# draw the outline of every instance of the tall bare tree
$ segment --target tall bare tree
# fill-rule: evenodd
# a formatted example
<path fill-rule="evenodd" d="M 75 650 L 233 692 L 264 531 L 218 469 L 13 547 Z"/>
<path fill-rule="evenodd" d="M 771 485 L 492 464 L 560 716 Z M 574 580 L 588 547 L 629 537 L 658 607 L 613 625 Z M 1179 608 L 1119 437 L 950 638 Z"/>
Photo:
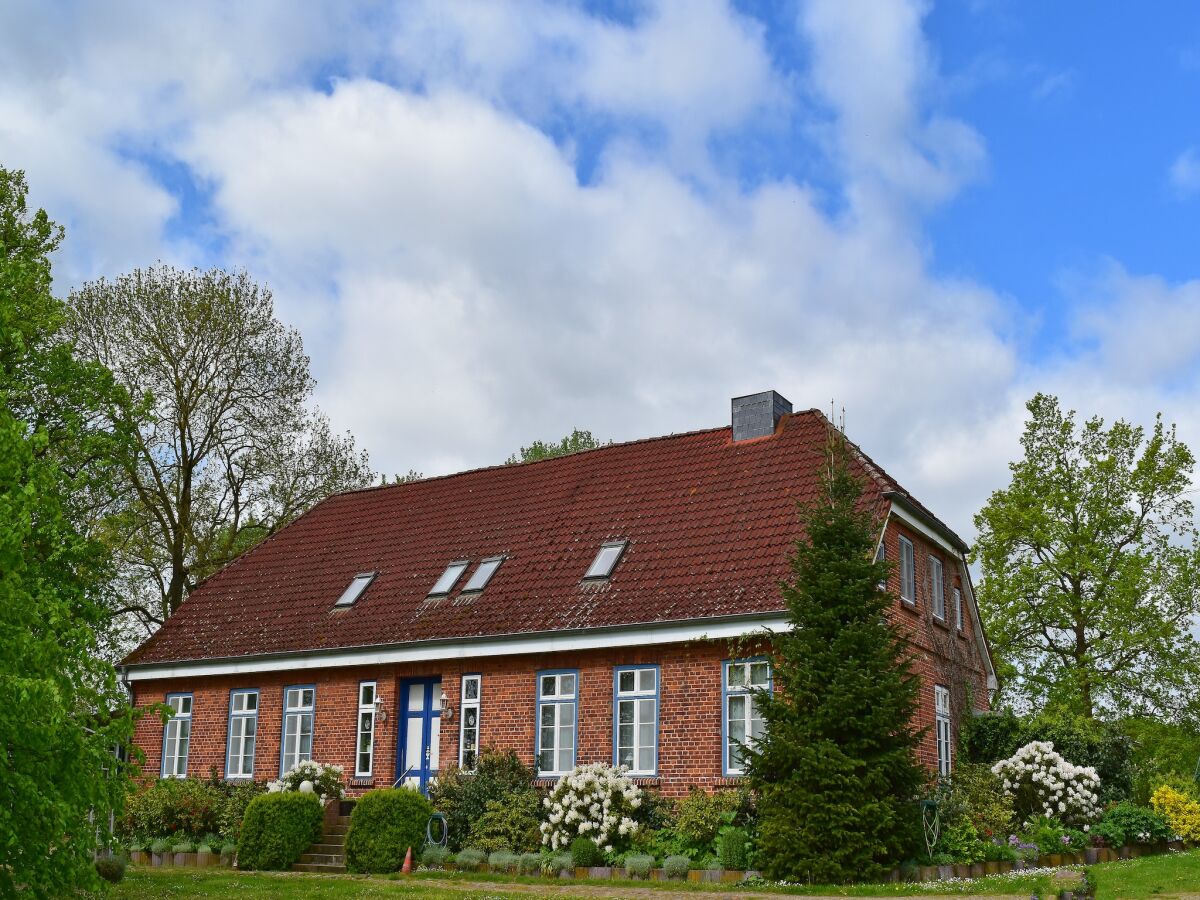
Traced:
<path fill-rule="evenodd" d="M 314 384 L 299 333 L 275 318 L 272 295 L 243 272 L 183 270 L 161 265 L 115 278 L 87 283 L 70 297 L 72 336 L 80 353 L 111 370 L 128 397 L 109 405 L 112 427 L 133 433 L 132 448 L 121 465 L 125 481 L 122 500 L 102 526 L 122 565 L 126 606 L 117 612 L 134 616 L 148 631 L 168 619 L 199 581 L 333 491 L 368 485 L 374 478 L 365 451 L 356 450 L 352 436 L 333 434 L 326 418 L 309 405 Z"/>

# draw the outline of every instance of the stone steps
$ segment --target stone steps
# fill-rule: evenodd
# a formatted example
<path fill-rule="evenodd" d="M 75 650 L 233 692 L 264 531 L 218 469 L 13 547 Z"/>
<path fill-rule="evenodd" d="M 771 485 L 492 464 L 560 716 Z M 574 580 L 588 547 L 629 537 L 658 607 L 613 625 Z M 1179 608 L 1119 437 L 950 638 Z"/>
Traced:
<path fill-rule="evenodd" d="M 339 812 L 346 813 L 335 818 L 334 823 L 325 829 L 319 841 L 311 845 L 292 868 L 295 871 L 314 873 L 335 874 L 345 872 L 345 839 L 349 829 L 350 821 L 349 812 L 353 804 L 343 801 L 343 805 Z"/>

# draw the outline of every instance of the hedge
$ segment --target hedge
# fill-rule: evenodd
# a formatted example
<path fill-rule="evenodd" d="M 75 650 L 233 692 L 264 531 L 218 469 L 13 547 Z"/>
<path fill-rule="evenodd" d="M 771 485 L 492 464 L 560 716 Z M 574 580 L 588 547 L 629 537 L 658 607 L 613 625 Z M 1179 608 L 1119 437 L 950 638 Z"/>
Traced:
<path fill-rule="evenodd" d="M 409 788 L 390 788 L 366 792 L 354 806 L 345 843 L 346 864 L 348 871 L 364 873 L 387 873 L 399 870 L 410 847 L 418 854 L 426 841 L 426 830 L 433 808 L 423 795 Z"/>
<path fill-rule="evenodd" d="M 266 793 L 256 797 L 247 805 L 238 842 L 238 866 L 243 869 L 286 870 L 312 845 L 322 836 L 324 809 L 315 795 L 296 792 Z"/>

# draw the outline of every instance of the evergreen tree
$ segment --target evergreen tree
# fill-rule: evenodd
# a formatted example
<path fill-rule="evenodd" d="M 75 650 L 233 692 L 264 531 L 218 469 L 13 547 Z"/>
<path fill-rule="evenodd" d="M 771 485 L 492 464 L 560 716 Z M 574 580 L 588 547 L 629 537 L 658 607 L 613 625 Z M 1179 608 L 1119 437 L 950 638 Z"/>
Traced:
<path fill-rule="evenodd" d="M 887 563 L 874 560 L 878 528 L 869 510 L 861 509 L 862 484 L 851 470 L 844 438 L 833 434 L 819 499 L 800 511 L 805 533 L 795 549 L 792 580 L 784 588 L 792 630 L 774 637 L 774 677 L 780 693 L 759 695 L 766 732 L 756 747 L 748 748 L 748 773 L 759 798 L 759 849 L 767 877 L 781 880 L 830 883 L 877 876 L 914 850 L 919 825 L 914 800 L 927 777 L 914 755 L 921 736 L 912 723 L 917 707 L 919 685 L 904 641 L 886 615 L 893 598 L 880 587 L 887 575 Z"/>

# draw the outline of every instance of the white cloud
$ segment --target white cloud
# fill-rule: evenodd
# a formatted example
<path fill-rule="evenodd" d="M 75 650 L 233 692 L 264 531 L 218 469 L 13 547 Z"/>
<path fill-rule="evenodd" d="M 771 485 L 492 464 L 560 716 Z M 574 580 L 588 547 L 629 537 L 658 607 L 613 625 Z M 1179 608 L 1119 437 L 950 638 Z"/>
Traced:
<path fill-rule="evenodd" d="M 1175 189 L 1182 194 L 1192 194 L 1200 191 L 1200 155 L 1194 147 L 1190 147 L 1185 150 L 1173 161 L 1168 173 L 1170 182 Z"/>

